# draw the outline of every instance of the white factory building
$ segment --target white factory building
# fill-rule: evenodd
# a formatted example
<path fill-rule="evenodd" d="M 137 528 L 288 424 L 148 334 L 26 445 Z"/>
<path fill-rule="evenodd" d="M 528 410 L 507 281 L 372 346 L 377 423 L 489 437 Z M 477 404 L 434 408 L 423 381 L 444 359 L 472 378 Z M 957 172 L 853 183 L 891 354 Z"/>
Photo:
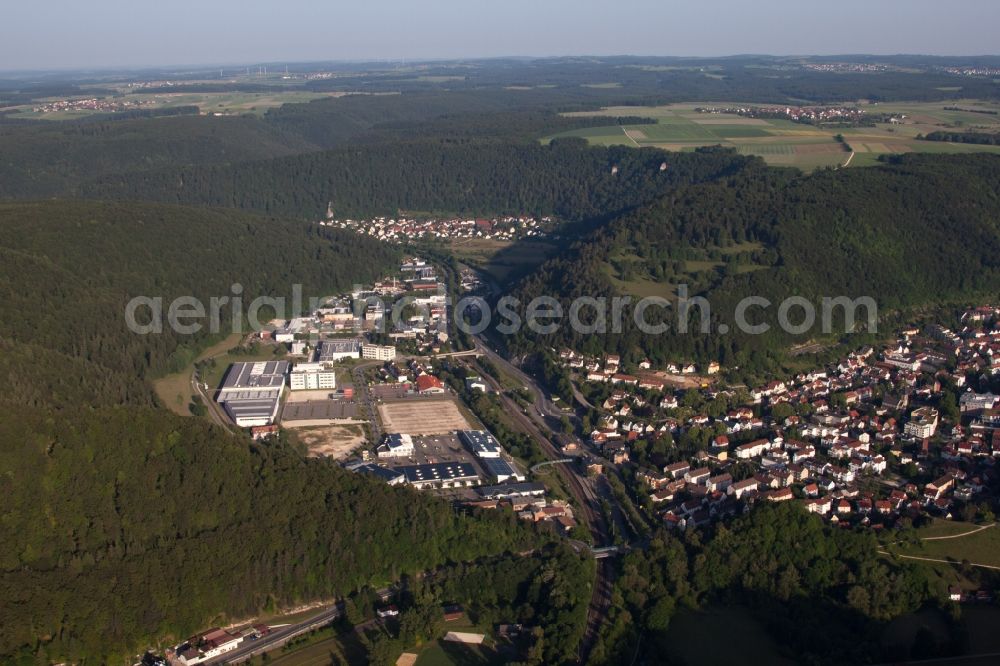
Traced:
<path fill-rule="evenodd" d="M 220 390 L 217 399 L 233 422 L 240 427 L 271 425 L 276 419 L 289 365 L 288 361 L 262 361 L 260 362 L 239 362 L 231 365 Z"/>
<path fill-rule="evenodd" d="M 291 391 L 306 390 L 318 390 L 327 389 L 332 390 L 336 388 L 336 372 L 322 363 L 298 363 L 293 368 L 289 378 L 289 383 Z"/>

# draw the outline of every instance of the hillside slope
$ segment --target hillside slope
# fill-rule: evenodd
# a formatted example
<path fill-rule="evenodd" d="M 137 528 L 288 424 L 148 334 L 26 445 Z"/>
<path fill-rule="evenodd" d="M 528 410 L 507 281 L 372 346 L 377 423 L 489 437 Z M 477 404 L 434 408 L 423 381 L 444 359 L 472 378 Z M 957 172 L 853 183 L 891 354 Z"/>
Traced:
<path fill-rule="evenodd" d="M 348 288 L 354 280 L 371 279 L 396 266 L 397 253 L 385 245 L 301 223 L 243 213 L 155 205 L 54 201 L 0 205 L 0 370 L 6 389 L 0 396 L 0 497 L 0 661 L 119 663 L 157 637 L 181 639 L 204 625 L 290 603 L 345 594 L 367 583 L 383 583 L 448 562 L 532 547 L 538 538 L 509 515 L 464 516 L 432 497 L 345 472 L 331 462 L 304 459 L 282 440 L 259 445 L 199 419 L 179 417 L 156 408 L 146 379 L 186 360 L 205 340 L 173 334 L 138 336 L 124 326 L 123 305 L 132 294 L 215 296 L 239 281 L 247 294 L 285 293 L 292 281 L 304 284 L 306 292 Z"/>
<path fill-rule="evenodd" d="M 711 305 L 711 333 L 700 334 L 695 309 L 690 334 L 642 335 L 629 319 L 622 333 L 599 336 L 576 335 L 566 326 L 545 342 L 550 346 L 564 344 L 593 353 L 617 351 L 636 361 L 647 356 L 658 363 L 685 358 L 716 359 L 746 367 L 766 362 L 767 356 L 796 340 L 819 335 L 819 325 L 799 336 L 783 333 L 776 324 L 777 303 L 793 294 L 807 298 L 821 314 L 821 297 L 872 297 L 885 312 L 997 294 L 1000 285 L 1000 196 L 994 184 L 1000 179 L 1000 158 L 993 156 L 907 156 L 870 170 L 821 171 L 808 176 L 752 166 L 727 179 L 680 188 L 651 205 L 626 214 L 543 266 L 515 292 L 524 304 L 539 294 L 558 295 L 564 302 L 581 295 L 631 294 L 635 300 L 653 294 L 674 300 L 678 287 L 687 285 L 689 296 L 706 295 Z M 767 335 L 740 335 L 733 320 L 737 302 L 747 296 L 767 297 L 773 304 L 769 309 L 753 308 L 748 322 L 770 324 Z M 515 349 L 530 350 L 538 341 L 524 330 L 513 341 Z M 834 331 L 845 332 L 839 312 L 831 321 Z M 677 331 L 677 312 L 667 312 L 667 322 Z M 717 332 L 720 324 L 731 327 L 728 336 Z M 655 308 L 649 321 L 657 322 Z"/>

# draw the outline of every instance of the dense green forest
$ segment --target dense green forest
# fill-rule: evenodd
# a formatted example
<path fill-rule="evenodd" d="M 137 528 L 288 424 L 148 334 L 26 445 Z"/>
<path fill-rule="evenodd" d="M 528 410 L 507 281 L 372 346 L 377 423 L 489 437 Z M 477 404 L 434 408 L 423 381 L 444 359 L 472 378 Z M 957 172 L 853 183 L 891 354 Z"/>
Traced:
<path fill-rule="evenodd" d="M 182 115 L 173 117 L 55 123 L 0 124 L 0 198 L 36 198 L 64 194 L 80 183 L 105 174 L 130 172 L 181 165 L 238 161 L 296 154 L 315 148 L 305 140 L 251 117 L 220 117 Z"/>
<path fill-rule="evenodd" d="M 443 605 L 460 605 L 472 623 L 482 627 L 495 627 L 501 624 L 520 624 L 522 630 L 505 662 L 528 666 L 578 663 L 579 646 L 584 633 L 594 571 L 594 560 L 576 552 L 566 543 L 553 543 L 530 553 L 510 554 L 440 567 L 428 577 L 403 578 L 399 598 L 401 612 L 396 629 L 374 625 L 365 629 L 362 640 L 370 663 L 377 666 L 393 666 L 402 652 L 438 638 L 448 629 L 440 612 Z M 345 620 L 356 625 L 375 616 L 375 602 L 370 589 L 362 589 L 346 601 Z"/>
<path fill-rule="evenodd" d="M 323 214 L 331 201 L 336 215 L 343 217 L 396 213 L 400 210 L 477 213 L 554 214 L 570 221 L 605 216 L 652 201 L 672 185 L 712 179 L 733 172 L 749 159 L 728 152 L 706 149 L 693 153 L 666 154 L 654 149 L 638 150 L 626 147 L 595 148 L 578 139 L 557 141 L 548 145 L 499 143 L 454 144 L 431 142 L 371 145 L 240 164 L 144 172 L 113 176 L 83 190 L 86 195 L 100 198 L 151 199 L 168 202 L 241 208 L 316 218 Z"/>
<path fill-rule="evenodd" d="M 963 143 L 981 145 L 1000 145 L 1000 133 L 995 133 L 971 131 L 936 131 L 917 138 L 929 141 L 940 141 L 958 143 Z"/>
<path fill-rule="evenodd" d="M 379 277 L 395 267 L 398 251 L 375 241 L 308 223 L 238 212 L 146 204 L 51 201 L 0 204 L 0 252 L 4 279 L 0 285 L 0 337 L 99 366 L 104 372 L 118 375 L 123 386 L 134 386 L 135 379 L 183 367 L 208 337 L 208 330 L 192 335 L 178 335 L 166 327 L 162 335 L 137 336 L 128 330 L 124 318 L 125 304 L 135 296 L 163 297 L 164 309 L 177 296 L 193 296 L 207 304 L 210 297 L 232 296 L 232 284 L 242 284 L 245 305 L 257 295 L 284 297 L 290 310 L 293 284 L 302 284 L 304 298 L 321 296 Z M 43 390 L 37 374 L 25 375 L 26 390 Z M 231 311 L 227 306 L 221 320 L 231 330 Z"/>
<path fill-rule="evenodd" d="M 160 410 L 130 407 L 65 409 L 56 415 L 49 409 L 2 405 L 0 413 L 0 487 L 5 503 L 0 519 L 0 626 L 0 660 L 22 655 L 28 663 L 61 661 L 119 662 L 155 637 L 181 639 L 209 623 L 240 617 L 294 602 L 345 594 L 367 583 L 386 583 L 442 564 L 531 548 L 538 539 L 510 514 L 492 513 L 474 518 L 455 514 L 447 504 L 409 489 L 392 489 L 377 480 L 345 472 L 333 463 L 304 459 L 283 441 L 254 444 L 198 419 L 184 419 Z"/>
<path fill-rule="evenodd" d="M 514 293 L 523 305 L 539 294 L 555 295 L 567 306 L 571 298 L 627 292 L 636 285 L 659 285 L 658 292 L 671 299 L 676 286 L 688 285 L 690 296 L 705 295 L 711 306 L 711 332 L 700 333 L 697 308 L 692 310 L 691 334 L 642 335 L 629 317 L 620 334 L 595 335 L 575 334 L 567 324 L 545 342 L 548 346 L 568 345 L 589 353 L 618 351 L 635 360 L 648 357 L 659 363 L 686 358 L 716 358 L 727 364 L 762 369 L 770 355 L 797 338 L 779 330 L 775 320 L 777 307 L 751 310 L 750 323 L 769 323 L 772 329 L 764 335 L 738 335 L 733 319 L 736 303 L 745 296 L 764 296 L 774 304 L 794 294 L 810 299 L 819 313 L 821 296 L 873 297 L 886 313 L 938 302 L 994 294 L 1000 286 L 1000 231 L 997 220 L 1000 198 L 994 185 L 1000 177 L 1000 158 L 989 155 L 965 156 L 907 155 L 872 170 L 820 171 L 808 176 L 751 164 L 734 175 L 711 182 L 680 187 L 651 205 L 626 213 L 537 270 Z M 525 329 L 509 341 L 516 352 L 534 349 L 537 339 Z M 652 322 L 665 321 L 678 331 L 677 312 L 653 308 L 646 319 Z M 716 332 L 722 323 L 731 327 L 728 336 Z M 831 320 L 844 333 L 842 317 Z M 817 335 L 818 326 L 798 338 Z"/>
<path fill-rule="evenodd" d="M 864 663 L 910 657 L 908 649 L 904 654 L 882 654 L 879 639 L 887 621 L 945 597 L 945 589 L 922 567 L 878 558 L 878 543 L 873 533 L 838 529 L 809 514 L 791 501 L 757 507 L 749 514 L 716 528 L 714 534 L 689 533 L 680 537 L 662 531 L 653 536 L 647 549 L 632 552 L 625 558 L 615 591 L 614 610 L 593 656 L 593 664 L 617 664 L 637 658 L 647 664 L 673 663 L 666 631 L 675 615 L 715 603 L 748 606 L 781 646 L 785 656 L 804 664 Z"/>
<path fill-rule="evenodd" d="M 497 96 L 483 92 L 443 93 L 416 92 L 405 95 L 353 95 L 273 108 L 264 115 L 223 116 L 197 115 L 197 107 L 181 107 L 93 116 L 72 121 L 0 123 L 0 198 L 23 198 L 64 195 L 105 176 L 205 164 L 230 164 L 299 154 L 351 144 L 358 145 L 437 140 L 534 142 L 538 137 L 578 128 L 608 124 L 609 118 L 563 117 L 543 102 L 528 103 L 508 93 Z M 641 124 L 645 119 L 629 117 L 620 121 Z"/>

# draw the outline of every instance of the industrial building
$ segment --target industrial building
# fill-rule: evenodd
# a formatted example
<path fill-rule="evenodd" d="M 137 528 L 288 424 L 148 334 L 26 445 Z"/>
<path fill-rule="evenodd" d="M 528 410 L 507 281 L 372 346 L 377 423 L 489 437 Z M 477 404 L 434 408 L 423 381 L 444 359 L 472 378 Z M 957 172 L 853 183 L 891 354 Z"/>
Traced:
<path fill-rule="evenodd" d="M 412 438 L 409 434 L 394 433 L 385 435 L 382 443 L 377 450 L 377 454 L 379 458 L 390 458 L 409 457 L 413 455 L 414 451 L 414 446 Z"/>
<path fill-rule="evenodd" d="M 499 457 L 482 457 L 480 462 L 490 478 L 499 484 L 512 480 L 518 482 L 523 482 L 526 478 L 524 474 L 515 469 L 513 464 Z"/>
<path fill-rule="evenodd" d="M 361 350 L 361 358 L 368 359 L 386 361 L 393 361 L 396 356 L 396 346 L 386 345 L 363 344 Z"/>
<path fill-rule="evenodd" d="M 417 488 L 457 488 L 478 485 L 479 477 L 471 463 L 457 462 L 442 462 L 438 463 L 411 465 L 397 467 L 393 469 L 404 475 L 407 483 Z"/>
<path fill-rule="evenodd" d="M 336 373 L 334 369 L 328 367 L 321 363 L 298 363 L 293 368 L 289 378 L 290 390 L 313 390 L 328 389 L 332 390 L 336 388 Z"/>
<path fill-rule="evenodd" d="M 263 361 L 259 362 L 239 362 L 231 365 L 216 399 L 237 426 L 246 427 L 269 425 L 275 421 L 289 366 L 287 361 Z"/>
<path fill-rule="evenodd" d="M 460 439 L 473 454 L 480 458 L 491 458 L 495 459 L 500 458 L 502 449 L 500 444 L 491 433 L 484 431 L 463 430 L 458 433 Z"/>
<path fill-rule="evenodd" d="M 348 358 L 360 358 L 361 350 L 361 342 L 357 339 L 344 339 L 340 340 L 325 340 L 319 343 L 318 356 L 317 361 L 321 363 L 333 363 Z"/>
<path fill-rule="evenodd" d="M 365 463 L 351 468 L 354 472 L 368 474 L 380 479 L 385 482 L 390 486 L 399 485 L 405 482 L 405 476 L 399 471 L 371 463 Z"/>
<path fill-rule="evenodd" d="M 476 491 L 483 499 L 507 499 L 525 497 L 544 497 L 546 489 L 542 483 L 534 482 L 527 482 L 523 483 L 508 483 L 500 485 L 478 487 Z"/>

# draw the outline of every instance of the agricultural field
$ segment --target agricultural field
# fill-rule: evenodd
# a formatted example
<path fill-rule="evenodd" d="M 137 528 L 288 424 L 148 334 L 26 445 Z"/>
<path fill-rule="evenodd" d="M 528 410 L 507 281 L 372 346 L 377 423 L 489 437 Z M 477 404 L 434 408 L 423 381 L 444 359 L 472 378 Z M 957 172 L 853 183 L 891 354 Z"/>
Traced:
<path fill-rule="evenodd" d="M 140 108 L 146 110 L 171 108 L 185 106 L 197 106 L 203 114 L 239 115 L 249 113 L 261 115 L 273 108 L 290 103 L 304 103 L 325 97 L 340 96 L 344 93 L 317 93 L 291 89 L 264 93 L 240 92 L 171 93 L 131 93 L 118 95 L 108 101 L 135 103 L 140 102 Z M 107 112 L 82 109 L 71 109 L 42 112 L 33 111 L 34 107 L 56 99 L 50 99 L 4 109 L 10 118 L 44 120 L 69 120 Z"/>
<path fill-rule="evenodd" d="M 746 118 L 733 114 L 708 114 L 695 111 L 698 106 L 728 107 L 742 104 L 732 102 L 686 103 L 652 107 L 608 107 L 598 111 L 576 112 L 565 114 L 571 116 L 640 116 L 656 119 L 655 125 L 610 125 L 570 131 L 542 138 L 543 143 L 562 137 L 573 136 L 580 137 L 595 145 L 629 145 L 637 147 L 655 147 L 672 151 L 691 151 L 701 146 L 720 145 L 733 148 L 742 154 L 760 156 L 770 165 L 796 167 L 807 171 L 819 168 L 844 166 L 859 167 L 877 164 L 879 156 L 911 152 L 944 153 L 990 152 L 1000 154 L 1000 146 L 991 146 L 917 140 L 916 136 L 940 130 L 1000 132 L 1000 116 L 975 111 L 1000 111 L 1000 104 L 973 100 L 953 102 L 874 104 L 862 104 L 869 113 L 892 114 L 900 118 L 898 123 L 880 123 L 873 127 L 844 128 L 812 126 L 781 119 Z M 844 137 L 844 144 L 835 138 L 839 133 Z M 963 110 L 948 110 L 944 107 L 956 107 Z"/>

